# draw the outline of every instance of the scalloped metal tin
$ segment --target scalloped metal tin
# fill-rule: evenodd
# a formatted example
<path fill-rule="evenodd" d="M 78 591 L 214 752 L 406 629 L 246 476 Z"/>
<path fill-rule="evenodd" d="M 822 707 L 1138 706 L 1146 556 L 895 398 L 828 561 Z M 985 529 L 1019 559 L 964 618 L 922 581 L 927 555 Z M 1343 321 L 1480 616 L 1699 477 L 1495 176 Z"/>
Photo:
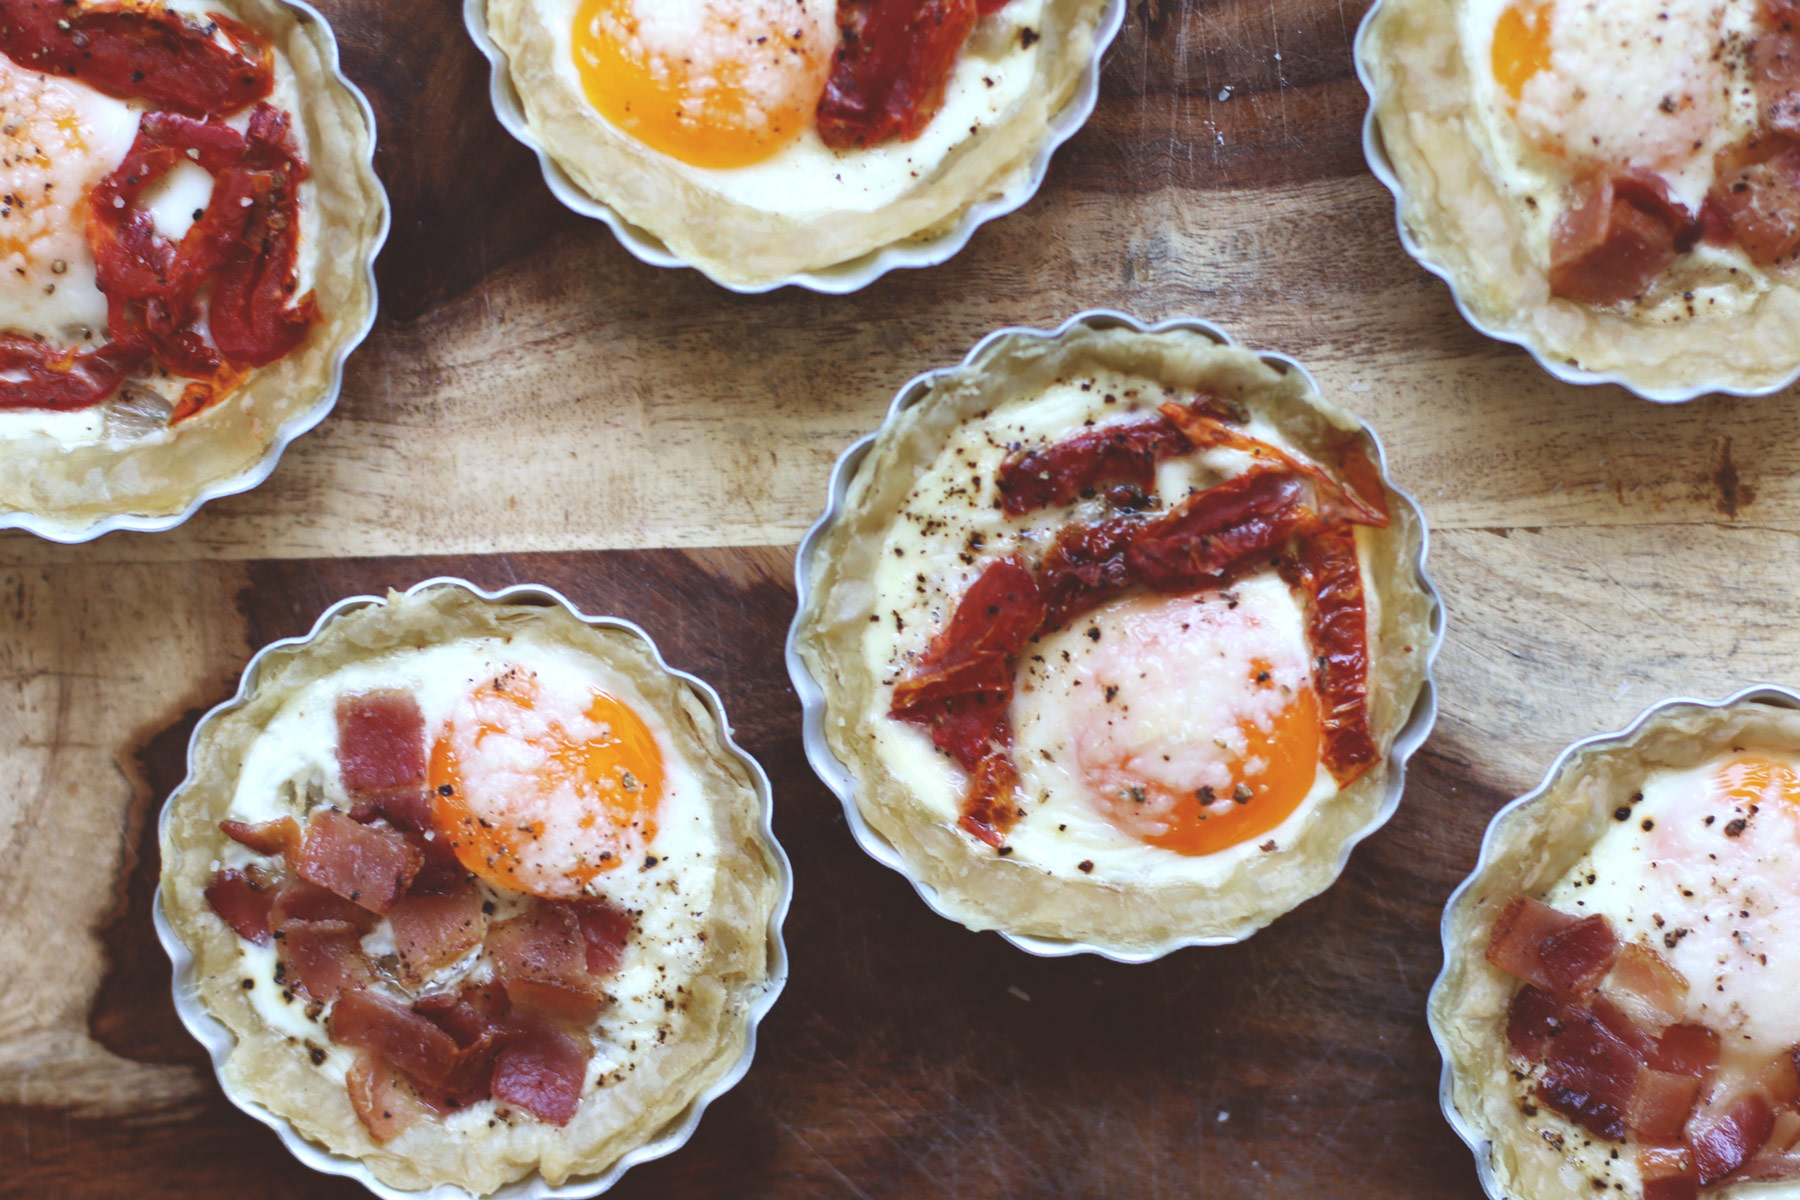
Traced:
<path fill-rule="evenodd" d="M 841 295 L 861 290 L 892 270 L 925 268 L 942 264 L 960 252 L 983 224 L 1024 207 L 1042 186 L 1055 151 L 1083 127 L 1098 102 L 1101 61 L 1126 19 L 1126 0 L 1110 0 L 1095 32 L 1094 52 L 1073 97 L 1050 121 L 1048 131 L 1026 175 L 1001 195 L 969 206 L 940 235 L 887 246 L 849 261 L 766 284 L 740 285 L 709 277 L 715 284 L 740 294 L 763 294 L 789 285 L 824 294 Z M 529 130 L 520 97 L 513 83 L 506 56 L 487 31 L 486 0 L 464 0 L 464 20 L 471 37 L 491 65 L 490 92 L 495 113 L 506 131 L 538 156 L 544 179 L 555 197 L 573 212 L 604 222 L 628 252 L 645 264 L 660 267 L 689 267 L 706 272 L 676 255 L 661 239 L 631 222 L 581 187 L 559 166 Z"/>
<path fill-rule="evenodd" d="M 1179 317 L 1151 324 L 1115 310 L 1087 310 L 1051 330 L 1009 327 L 985 336 L 957 365 L 923 372 L 901 387 L 880 427 L 851 446 L 838 459 L 830 483 L 826 510 L 805 536 L 796 557 L 797 610 L 786 644 L 786 664 L 803 709 L 803 742 L 810 765 L 841 802 L 854 838 L 868 855 L 906 878 L 934 913 L 961 923 L 944 905 L 936 890 L 914 875 L 891 842 L 870 826 L 856 803 L 857 781 L 830 748 L 823 731 L 827 698 L 798 651 L 797 638 L 814 590 L 811 565 L 826 531 L 840 518 L 852 479 L 877 438 L 908 408 L 928 393 L 941 377 L 973 365 L 998 343 L 1011 337 L 1053 342 L 1079 327 L 1101 330 L 1122 328 L 1144 333 L 1194 331 L 1222 346 L 1240 346 L 1230 334 L 1206 320 Z M 1433 730 L 1438 709 L 1433 670 L 1444 636 L 1444 607 L 1426 567 L 1430 531 L 1416 501 L 1389 478 L 1385 449 L 1373 429 L 1363 426 L 1376 450 L 1382 480 L 1412 507 L 1420 522 L 1421 542 L 1415 568 L 1418 581 L 1431 603 L 1431 640 L 1419 695 L 1390 750 L 1388 787 L 1375 818 L 1344 843 L 1332 874 L 1333 882 L 1341 875 L 1354 848 L 1393 818 L 1404 791 L 1406 763 Z M 1089 953 L 1123 963 L 1149 963 L 1186 947 L 1229 945 L 1244 941 L 1267 923 L 1249 925 L 1229 936 L 1178 938 L 1153 949 L 1132 953 L 1077 940 L 1037 937 L 996 930 L 1008 943 L 1039 957 L 1062 957 Z M 1316 379 L 1294 359 L 1277 353 L 1261 353 L 1261 361 L 1282 373 L 1296 372 L 1317 393 Z"/>
<path fill-rule="evenodd" d="M 1370 32 L 1386 0 L 1376 0 L 1359 26 L 1354 46 L 1356 72 L 1370 102 L 1363 121 L 1362 140 L 1365 157 L 1373 174 L 1393 195 L 1398 237 L 1406 251 L 1419 264 L 1449 287 L 1455 307 L 1473 329 L 1492 339 L 1521 347 L 1548 373 L 1562 382 L 1579 385 L 1615 384 L 1646 400 L 1661 404 L 1684 403 L 1705 395 L 1764 396 L 1780 392 L 1800 380 L 1800 365 L 1776 384 L 1758 388 L 1739 388 L 1723 385 L 1703 384 L 1674 388 L 1643 387 L 1619 372 L 1594 372 L 1547 355 L 1522 333 L 1502 329 L 1482 321 L 1469 309 L 1447 266 L 1431 257 L 1409 228 L 1405 216 L 1406 194 L 1383 141 L 1376 110 L 1377 91 L 1368 66 Z"/>
<path fill-rule="evenodd" d="M 792 866 L 772 828 L 773 800 L 771 785 L 761 765 L 736 743 L 720 696 L 707 682 L 668 665 L 654 641 L 640 626 L 619 618 L 590 616 L 554 589 L 525 583 L 490 592 L 458 577 L 437 577 L 413 585 L 405 596 L 442 586 L 460 587 L 489 602 L 561 607 L 589 627 L 622 631 L 643 641 L 659 668 L 693 688 L 714 717 L 725 749 L 748 769 L 761 805 L 760 833 L 776 864 L 780 888 L 767 930 L 771 962 L 768 986 L 751 1008 L 744 1051 L 737 1063 L 712 1086 L 701 1093 L 652 1140 L 630 1151 L 601 1174 L 573 1179 L 553 1188 L 539 1175 L 529 1176 L 488 1195 L 482 1200 L 582 1200 L 607 1192 L 630 1168 L 671 1154 L 690 1141 L 707 1107 L 739 1082 L 753 1063 L 758 1028 L 784 989 L 789 969 L 782 928 L 793 897 Z M 385 1200 L 476 1200 L 472 1192 L 446 1183 L 425 1191 L 405 1191 L 380 1182 L 360 1160 L 332 1153 L 300 1136 L 286 1119 L 236 1093 L 224 1083 L 223 1066 L 236 1041 L 230 1029 L 205 1009 L 196 995 L 193 957 L 166 920 L 159 885 L 152 900 L 156 933 L 174 965 L 173 997 L 185 1028 L 206 1048 L 227 1099 L 251 1117 L 270 1127 L 297 1160 L 320 1173 L 352 1178 Z M 250 658 L 235 696 L 211 709 L 198 723 L 189 744 L 188 775 L 194 772 L 194 746 L 212 722 L 245 703 L 257 686 L 262 660 L 274 651 L 302 646 L 318 637 L 338 615 L 388 601 L 380 596 L 355 596 L 330 605 L 307 634 L 270 643 Z M 186 782 L 172 793 L 159 818 L 159 840 Z"/>
<path fill-rule="evenodd" d="M 331 413 L 340 395 L 347 358 L 367 339 L 379 313 L 375 263 L 391 229 L 391 205 L 374 163 L 378 131 L 374 112 L 364 93 L 343 72 L 335 32 L 318 10 L 304 0 L 281 0 L 284 5 L 300 14 L 302 22 L 315 30 L 334 84 L 346 90 L 356 104 L 369 133 L 368 154 L 357 161 L 373 182 L 380 202 L 380 222 L 362 270 L 370 299 L 368 317 L 335 351 L 327 384 L 312 407 L 280 426 L 259 461 L 237 475 L 206 485 L 179 513 L 157 516 L 132 513 L 110 514 L 87 521 L 64 521 L 48 515 L 0 509 L 0 531 L 18 529 L 64 545 L 83 543 L 115 531 L 162 533 L 183 524 L 209 501 L 246 492 L 262 484 L 275 470 L 290 443 L 319 425 Z"/>
<path fill-rule="evenodd" d="M 1497 830 L 1514 820 L 1516 814 L 1538 802 L 1590 750 L 1630 744 L 1653 719 L 1676 708 L 1723 709 L 1754 702 L 1800 710 L 1800 692 L 1779 685 L 1752 685 L 1718 701 L 1686 697 L 1671 697 L 1648 707 L 1623 729 L 1591 736 L 1572 743 L 1558 755 L 1538 786 L 1502 807 L 1489 822 L 1475 867 L 1448 899 L 1440 923 L 1440 938 L 1445 961 L 1428 996 L 1427 1021 L 1443 1064 L 1439 1089 L 1440 1106 L 1448 1123 L 1473 1153 L 1479 1182 L 1490 1200 L 1511 1200 L 1494 1175 L 1491 1142 L 1465 1119 L 1453 1100 L 1455 1074 L 1447 1038 L 1437 1016 L 1439 999 L 1447 985 L 1453 951 L 1451 924 L 1475 884 L 1491 868 Z"/>

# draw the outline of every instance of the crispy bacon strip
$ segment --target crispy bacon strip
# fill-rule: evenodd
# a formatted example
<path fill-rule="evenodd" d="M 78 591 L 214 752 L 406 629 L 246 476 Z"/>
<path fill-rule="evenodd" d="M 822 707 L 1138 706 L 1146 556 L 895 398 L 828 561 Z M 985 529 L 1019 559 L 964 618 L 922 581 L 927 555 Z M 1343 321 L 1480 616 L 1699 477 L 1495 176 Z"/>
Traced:
<path fill-rule="evenodd" d="M 96 3 L 77 6 L 61 0 L 0 0 L 0 51 L 28 70 L 75 78 L 114 98 L 145 101 L 155 107 L 195 117 L 225 116 L 269 95 L 273 85 L 273 52 L 253 30 L 215 14 L 204 23 L 171 11 L 159 3 Z M 214 38 L 214 27 L 223 30 L 233 47 L 222 47 Z"/>
<path fill-rule="evenodd" d="M 392 910 L 423 865 L 423 857 L 402 834 L 390 829 L 360 824 L 337 810 L 318 809 L 309 820 L 297 870 L 300 877 L 374 913 L 385 914 Z"/>
<path fill-rule="evenodd" d="M 411 985 L 417 987 L 438 970 L 458 961 L 482 943 L 486 928 L 480 892 L 462 877 L 456 877 L 448 891 L 430 892 L 415 888 L 396 902 L 388 914 L 402 977 Z"/>
<path fill-rule="evenodd" d="M 400 1075 L 379 1056 L 365 1051 L 357 1056 L 346 1077 L 347 1090 L 354 1110 L 372 1139 L 379 1144 L 385 1144 L 414 1124 L 420 1115 L 420 1107 L 416 1099 L 408 1093 Z"/>
<path fill-rule="evenodd" d="M 576 1038 L 553 1023 L 541 1020 L 514 1018 L 522 1037 L 501 1051 L 494 1062 L 491 1088 L 495 1098 L 511 1103 L 546 1122 L 560 1126 L 567 1124 L 579 1106 L 582 1086 L 591 1049 L 586 1039 Z"/>
<path fill-rule="evenodd" d="M 1589 177 L 1575 183 L 1573 203 L 1553 228 L 1549 280 L 1554 295 L 1596 305 L 1610 305 L 1635 298 L 1683 252 L 1692 248 L 1700 235 L 1700 223 L 1673 200 L 1658 176 L 1629 172 Z"/>
<path fill-rule="evenodd" d="M 302 837 L 298 823 L 292 817 L 282 817 L 270 822 L 250 823 L 228 819 L 220 822 L 220 830 L 234 840 L 261 855 L 283 858 L 287 866 L 292 868 L 298 860 Z"/>
<path fill-rule="evenodd" d="M 1485 956 L 1492 965 L 1561 998 L 1578 996 L 1592 989 L 1606 973 L 1618 953 L 1618 941 L 1605 917 L 1575 918 L 1529 897 L 1516 897 L 1497 919 L 1491 932 Z"/>
<path fill-rule="evenodd" d="M 244 873 L 232 868 L 226 868 L 219 871 L 204 889 L 204 896 L 210 907 L 241 937 L 258 945 L 267 946 L 272 942 L 270 915 L 274 897 L 271 891 L 257 883 Z"/>
<path fill-rule="evenodd" d="M 453 1088 L 466 1059 L 453 1038 L 427 1018 L 370 989 L 356 989 L 339 997 L 327 1019 L 327 1031 L 332 1041 L 370 1051 L 410 1077 L 428 1085 Z"/>
<path fill-rule="evenodd" d="M 390 797 L 413 798 L 421 796 L 427 785 L 426 740 L 422 710 L 410 692 L 388 690 L 340 696 L 335 709 L 338 738 L 337 758 L 345 786 L 359 800 Z M 429 806 L 408 815 L 424 817 L 429 828 Z"/>
<path fill-rule="evenodd" d="M 1709 231 L 1716 231 L 1713 239 L 1737 243 L 1752 261 L 1767 266 L 1791 258 L 1800 248 L 1800 147 L 1772 147 L 1741 151 L 1735 158 L 1742 160 L 1721 162 L 1718 177 L 1707 197 L 1704 216 Z"/>
<path fill-rule="evenodd" d="M 595 977 L 603 977 L 616 971 L 623 957 L 624 949 L 633 927 L 633 921 L 629 914 L 606 903 L 597 901 L 576 906 L 574 910 L 577 923 L 586 944 L 585 954 L 588 972 Z"/>
<path fill-rule="evenodd" d="M 1635 1157 L 1643 1183 L 1643 1200 L 1696 1200 L 1699 1190 L 1699 1181 L 1694 1167 L 1692 1152 L 1684 1145 L 1666 1146 L 1640 1146 Z"/>
<path fill-rule="evenodd" d="M 1534 1093 L 1543 1103 L 1603 1139 L 1621 1141 L 1627 1133 L 1627 1113 L 1642 1065 L 1641 1057 L 1590 1011 L 1569 1005 L 1562 1014 L 1562 1029 L 1546 1042 L 1544 1058 L 1545 1071 Z"/>
<path fill-rule="evenodd" d="M 1707 1187 L 1725 1178 L 1747 1162 L 1765 1144 L 1774 1128 L 1775 1116 L 1768 1097 L 1753 1091 L 1738 1097 L 1723 1108 L 1696 1112 L 1686 1126 L 1685 1141 L 1691 1149 L 1700 1187 Z"/>
<path fill-rule="evenodd" d="M 597 1016 L 605 992 L 602 983 L 589 968 L 589 941 L 570 906 L 552 902 L 538 902 L 527 914 L 494 924 L 488 935 L 488 950 L 516 1008 L 529 1010 L 549 1017 L 585 1023 Z"/>

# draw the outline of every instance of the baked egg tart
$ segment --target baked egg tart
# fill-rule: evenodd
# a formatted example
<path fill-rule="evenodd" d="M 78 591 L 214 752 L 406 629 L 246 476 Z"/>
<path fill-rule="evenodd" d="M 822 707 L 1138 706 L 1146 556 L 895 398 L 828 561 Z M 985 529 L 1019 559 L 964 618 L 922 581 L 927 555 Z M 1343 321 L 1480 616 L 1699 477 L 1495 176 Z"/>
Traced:
<path fill-rule="evenodd" d="M 1464 313 L 1484 332 L 1526 346 L 1555 375 L 1574 382 L 1616 381 L 1653 400 L 1683 400 L 1710 391 L 1754 393 L 1778 390 L 1800 374 L 1800 6 L 1779 0 L 1379 0 L 1358 38 L 1358 64 L 1373 99 L 1367 140 L 1371 165 L 1397 195 L 1402 237 L 1417 259 L 1449 282 Z"/>
<path fill-rule="evenodd" d="M 1765 686 L 1714 704 L 1678 699 L 1653 708 L 1626 731 L 1581 742 L 1563 754 L 1541 787 L 1503 810 L 1490 826 L 1476 870 L 1451 899 L 1444 918 L 1445 969 L 1431 996 L 1430 1021 L 1445 1058 L 1444 1105 L 1450 1120 L 1473 1149 L 1490 1196 L 1532 1200 L 1614 1195 L 1630 1200 L 1693 1200 L 1697 1197 L 1788 1197 L 1800 1193 L 1800 1007 L 1800 891 L 1793 865 L 1800 856 L 1800 695 Z"/>
<path fill-rule="evenodd" d="M 780 925 L 789 890 L 787 863 L 769 830 L 768 782 L 731 739 L 715 693 L 668 668 L 634 625 L 582 616 L 553 592 L 525 587 L 490 596 L 458 581 L 433 581 L 401 594 L 340 603 L 307 638 L 271 646 L 252 663 L 238 697 L 203 719 L 190 746 L 190 773 L 164 810 L 159 915 L 184 1021 L 211 1049 L 228 1097 L 270 1125 L 309 1166 L 355 1176 L 385 1196 L 446 1187 L 474 1195 L 596 1194 L 633 1163 L 669 1152 L 687 1139 L 706 1104 L 747 1070 L 756 1026 L 785 981 Z"/>
<path fill-rule="evenodd" d="M 1123 0 L 466 0 L 470 29 L 495 60 L 495 100 L 503 122 L 545 158 L 546 176 L 567 204 L 609 221 L 631 252 L 658 265 L 689 264 L 733 290 L 758 291 L 794 282 L 823 291 L 852 291 L 894 266 L 939 262 L 959 250 L 979 222 L 1021 206 L 1041 182 L 1052 151 L 1084 122 L 1097 95 L 1098 59 L 1123 20 Z"/>
<path fill-rule="evenodd" d="M 387 228 L 386 200 L 372 167 L 373 120 L 360 93 L 341 75 L 331 31 L 312 8 L 283 0 L 117 3 L 82 0 L 5 0 L 0 6 L 0 250 L 8 281 L 0 296 L 0 528 L 21 527 L 63 541 L 81 540 L 113 528 L 162 529 L 178 523 L 205 499 L 251 487 L 268 474 L 285 443 L 322 418 L 336 398 L 344 358 L 366 333 L 376 308 L 371 262 Z"/>
<path fill-rule="evenodd" d="M 959 367 L 924 375 L 902 392 L 882 429 L 841 462 L 830 509 L 802 547 L 789 664 L 807 711 L 809 757 L 843 798 L 866 849 L 908 875 L 935 908 L 973 929 L 996 929 L 1036 953 L 1088 950 L 1141 961 L 1185 944 L 1239 940 L 1324 888 L 1340 873 L 1351 846 L 1393 813 L 1405 761 L 1436 713 L 1427 678 L 1441 617 L 1423 568 L 1424 525 L 1412 502 L 1386 482 L 1372 435 L 1324 398 L 1297 364 L 1244 351 L 1195 321 L 1147 329 L 1118 314 L 1091 313 L 1052 334 L 1015 330 L 988 339 Z"/>

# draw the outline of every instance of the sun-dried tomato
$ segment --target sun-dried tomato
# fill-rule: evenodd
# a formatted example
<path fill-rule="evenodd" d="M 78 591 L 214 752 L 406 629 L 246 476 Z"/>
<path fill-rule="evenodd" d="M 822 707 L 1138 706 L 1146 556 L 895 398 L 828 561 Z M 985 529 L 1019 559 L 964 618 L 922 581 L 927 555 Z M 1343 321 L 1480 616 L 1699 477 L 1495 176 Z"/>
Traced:
<path fill-rule="evenodd" d="M 161 3 L 112 3 L 75 5 L 62 0 L 0 0 L 0 51 L 29 70 L 73 78 L 115 98 L 141 100 L 157 108 L 199 118 L 232 113 L 269 95 L 273 85 L 273 53 L 251 29 L 214 13 L 204 22 L 168 9 Z M 221 46 L 214 31 L 222 30 L 233 47 Z"/>
<path fill-rule="evenodd" d="M 1308 640 L 1315 657 L 1312 683 L 1321 700 L 1322 760 L 1341 788 L 1349 785 L 1371 768 L 1378 756 L 1369 721 L 1369 656 L 1364 588 L 1353 525 L 1337 525 L 1310 533 L 1301 539 L 1292 572 L 1307 598 Z"/>
<path fill-rule="evenodd" d="M 1274 548 L 1318 522 L 1316 516 L 1303 502 L 1307 488 L 1303 480 L 1284 471 L 1253 469 L 1188 498 L 1178 509 L 1144 527 L 1132 540 L 1125 554 L 1132 579 L 1163 592 L 1187 592 L 1215 584 L 1251 555 Z"/>
<path fill-rule="evenodd" d="M 917 138 L 941 107 L 954 64 L 975 23 L 979 11 L 976 0 L 841 0 L 837 10 L 841 39 L 816 116 L 817 127 L 824 144 L 835 149 L 848 149 Z"/>

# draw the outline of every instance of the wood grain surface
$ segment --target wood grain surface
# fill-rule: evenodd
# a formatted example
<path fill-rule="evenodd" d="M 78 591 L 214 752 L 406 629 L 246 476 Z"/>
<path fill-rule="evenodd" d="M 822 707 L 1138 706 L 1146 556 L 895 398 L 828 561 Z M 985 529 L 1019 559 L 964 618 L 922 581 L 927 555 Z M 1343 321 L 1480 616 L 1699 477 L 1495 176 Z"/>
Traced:
<path fill-rule="evenodd" d="M 1423 999 L 1439 964 L 1437 917 L 1495 808 L 1534 782 L 1560 747 L 1672 693 L 1716 696 L 1746 682 L 1800 680 L 1794 568 L 1800 497 L 1793 395 L 1654 408 L 1612 388 L 1571 389 L 1465 327 L 1441 286 L 1398 249 L 1388 196 L 1363 168 L 1350 41 L 1364 5 L 1323 0 L 1134 0 L 1092 124 L 1059 155 L 1043 194 L 940 269 L 892 275 L 855 297 L 733 297 L 694 275 L 638 265 L 599 226 L 562 211 L 487 108 L 485 64 L 465 38 L 455 0 L 320 0 L 381 119 L 380 167 L 395 203 L 395 234 L 381 261 L 383 316 L 330 421 L 294 446 L 272 480 L 162 536 L 117 535 L 74 549 L 0 534 L 0 1196 L 35 1197 L 356 1196 L 358 1187 L 311 1174 L 222 1098 L 199 1049 L 176 1022 L 147 907 L 156 871 L 153 815 L 180 775 L 198 713 L 230 695 L 245 658 L 267 640 L 303 632 L 332 600 L 449 571 L 488 585 L 535 580 L 647 626 L 671 661 L 717 684 L 747 747 L 768 767 L 798 888 L 788 932 L 794 973 L 745 1082 L 712 1109 L 685 1151 L 627 1176 L 619 1197 L 1478 1197 L 1469 1156 L 1441 1120 Z M 791 547 L 819 510 L 831 460 L 877 420 L 898 384 L 1005 324 L 1047 325 L 1093 305 L 1203 316 L 1310 365 L 1329 396 L 1370 417 L 1433 524 L 1432 564 L 1452 630 L 1438 672 L 1444 711 L 1394 822 L 1359 850 L 1338 886 L 1238 948 L 1185 952 L 1148 967 L 1033 958 L 932 916 L 903 880 L 863 856 L 804 759 L 779 647 L 792 609 Z"/>

